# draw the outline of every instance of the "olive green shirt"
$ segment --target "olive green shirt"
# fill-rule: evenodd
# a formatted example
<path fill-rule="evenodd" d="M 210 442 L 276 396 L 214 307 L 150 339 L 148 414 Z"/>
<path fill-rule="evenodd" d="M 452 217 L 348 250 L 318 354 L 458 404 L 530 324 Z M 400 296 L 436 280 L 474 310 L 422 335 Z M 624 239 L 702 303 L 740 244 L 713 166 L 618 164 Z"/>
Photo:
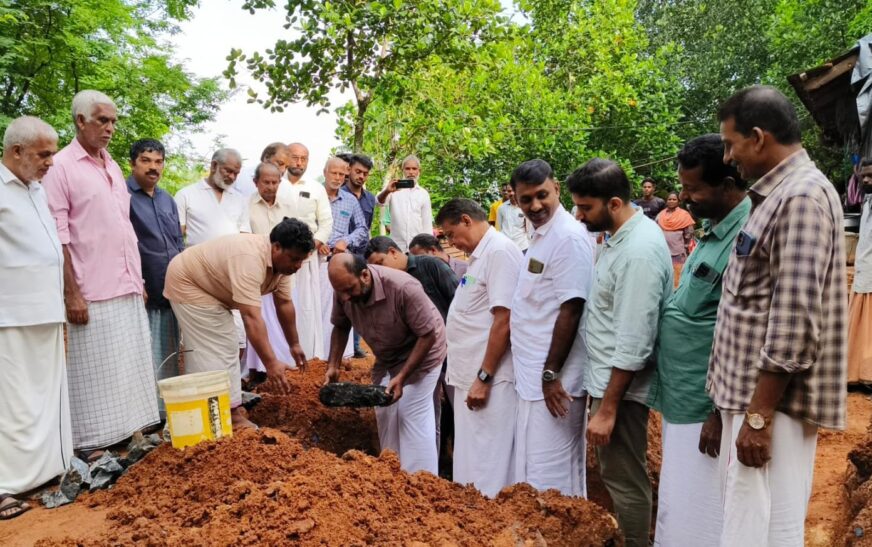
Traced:
<path fill-rule="evenodd" d="M 703 222 L 704 233 L 694 250 L 685 263 L 679 286 L 666 302 L 661 318 L 657 348 L 657 365 L 649 394 L 649 405 L 658 410 L 668 422 L 675 424 L 703 423 L 714 406 L 705 389 L 709 361 L 721 292 L 721 280 L 737 236 L 750 215 L 751 201 L 746 197 L 721 222 L 714 226 L 708 221 Z"/>

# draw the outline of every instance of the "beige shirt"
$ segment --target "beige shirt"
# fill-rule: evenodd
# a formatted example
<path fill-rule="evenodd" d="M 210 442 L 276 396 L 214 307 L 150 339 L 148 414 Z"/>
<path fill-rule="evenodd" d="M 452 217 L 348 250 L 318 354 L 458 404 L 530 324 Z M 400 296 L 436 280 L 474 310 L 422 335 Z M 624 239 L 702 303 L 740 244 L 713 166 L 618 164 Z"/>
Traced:
<path fill-rule="evenodd" d="M 293 218 L 292 206 L 283 199 L 277 196 L 273 205 L 270 205 L 257 193 L 250 196 L 249 207 L 250 222 L 252 233 L 269 235 L 273 228 L 286 217 Z"/>
<path fill-rule="evenodd" d="M 167 299 L 176 303 L 206 306 L 221 306 L 231 309 L 238 309 L 239 305 L 261 306 L 261 296 L 273 292 L 290 301 L 290 276 L 273 273 L 270 242 L 268 235 L 236 234 L 222 237 L 193 246 L 176 256 L 170 263 L 167 271 L 164 294 Z"/>

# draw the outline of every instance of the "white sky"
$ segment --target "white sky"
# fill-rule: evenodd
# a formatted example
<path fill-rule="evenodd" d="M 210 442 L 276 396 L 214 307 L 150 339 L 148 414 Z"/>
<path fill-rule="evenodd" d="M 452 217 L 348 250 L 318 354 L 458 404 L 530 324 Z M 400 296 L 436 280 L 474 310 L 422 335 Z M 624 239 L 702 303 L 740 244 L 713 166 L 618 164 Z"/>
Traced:
<path fill-rule="evenodd" d="M 309 108 L 303 103 L 288 105 L 283 113 L 271 113 L 260 105 L 247 103 L 247 85 L 253 82 L 244 66 L 236 79 L 239 89 L 220 109 L 214 122 L 207 124 L 203 131 L 189 136 L 196 154 L 204 159 L 211 156 L 216 138 L 221 137 L 224 144 L 240 151 L 246 163 L 258 161 L 262 150 L 270 142 L 279 141 L 288 143 L 298 141 L 306 144 L 310 151 L 310 157 L 307 177 L 314 178 L 320 175 L 330 151 L 341 143 L 335 138 L 336 116 L 333 112 L 316 115 L 317 108 Z M 260 9 L 253 15 L 242 9 L 240 0 L 208 0 L 195 9 L 192 19 L 180 25 L 181 32 L 171 38 L 175 51 L 176 60 L 184 63 L 186 70 L 200 77 L 219 76 L 227 66 L 226 58 L 231 48 L 238 48 L 249 54 L 273 46 L 278 38 L 290 39 L 291 31 L 284 29 L 284 10 L 269 12 Z M 331 95 L 331 110 L 352 99 L 351 93 L 341 94 L 335 91 Z"/>

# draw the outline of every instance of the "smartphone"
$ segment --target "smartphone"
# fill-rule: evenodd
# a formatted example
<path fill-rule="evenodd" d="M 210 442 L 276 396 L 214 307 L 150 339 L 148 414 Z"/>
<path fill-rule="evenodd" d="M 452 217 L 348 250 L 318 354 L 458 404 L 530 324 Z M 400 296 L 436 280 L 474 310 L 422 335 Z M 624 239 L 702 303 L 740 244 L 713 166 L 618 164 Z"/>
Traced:
<path fill-rule="evenodd" d="M 414 179 L 402 179 L 397 181 L 395 185 L 396 189 L 410 189 L 414 187 L 415 183 Z"/>

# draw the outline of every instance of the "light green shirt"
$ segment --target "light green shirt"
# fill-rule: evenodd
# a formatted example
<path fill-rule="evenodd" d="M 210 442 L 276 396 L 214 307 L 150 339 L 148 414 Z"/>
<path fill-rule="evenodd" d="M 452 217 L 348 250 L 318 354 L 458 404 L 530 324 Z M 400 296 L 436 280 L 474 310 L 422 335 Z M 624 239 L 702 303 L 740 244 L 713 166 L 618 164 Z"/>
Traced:
<path fill-rule="evenodd" d="M 661 309 L 673 288 L 673 268 L 670 253 L 660 227 L 640 210 L 617 231 L 604 245 L 597 262 L 594 284 L 583 314 L 584 339 L 589 361 L 584 376 L 584 387 L 592 397 L 602 398 L 610 379 L 613 368 L 637 372 L 624 398 L 647 405 L 651 372 L 650 359 L 653 353 Z"/>
<path fill-rule="evenodd" d="M 651 387 L 649 405 L 661 412 L 666 421 L 674 424 L 703 423 L 714 406 L 705 389 L 709 361 L 721 292 L 721 279 L 728 262 L 735 239 L 750 215 L 751 201 L 746 197 L 719 223 L 713 226 L 707 221 L 703 222 L 704 234 L 685 263 L 679 286 L 667 302 L 661 318 L 658 342 L 657 365 Z"/>

